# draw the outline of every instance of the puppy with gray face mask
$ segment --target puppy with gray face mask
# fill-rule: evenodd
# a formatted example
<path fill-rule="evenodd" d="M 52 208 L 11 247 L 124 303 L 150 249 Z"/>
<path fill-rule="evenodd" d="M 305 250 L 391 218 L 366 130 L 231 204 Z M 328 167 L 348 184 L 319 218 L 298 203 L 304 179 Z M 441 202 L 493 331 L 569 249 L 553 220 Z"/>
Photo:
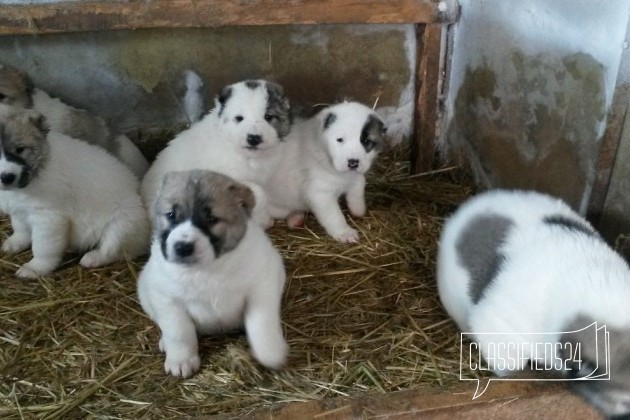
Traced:
<path fill-rule="evenodd" d="M 280 315 L 281 298 L 285 281 L 285 271 L 281 256 L 259 225 L 250 218 L 255 202 L 254 195 L 248 187 L 218 173 L 205 170 L 192 170 L 166 173 L 154 205 L 154 233 L 150 259 L 138 277 L 138 296 L 143 309 L 158 325 L 161 331 L 160 350 L 166 353 L 165 372 L 178 377 L 190 377 L 200 368 L 197 334 L 212 334 L 235 330 L 244 326 L 253 355 L 262 365 L 277 370 L 284 365 L 288 348 L 283 336 Z"/>

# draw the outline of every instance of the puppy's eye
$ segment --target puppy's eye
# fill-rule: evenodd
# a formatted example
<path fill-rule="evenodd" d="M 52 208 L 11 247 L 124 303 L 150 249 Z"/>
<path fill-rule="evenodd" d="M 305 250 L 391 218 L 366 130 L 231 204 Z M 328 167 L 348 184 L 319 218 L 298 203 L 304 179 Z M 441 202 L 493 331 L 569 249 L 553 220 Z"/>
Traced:
<path fill-rule="evenodd" d="M 174 221 L 176 219 L 176 215 L 175 211 L 172 211 L 165 213 L 165 215 L 164 215 L 167 221 Z"/>
<path fill-rule="evenodd" d="M 209 214 L 206 219 L 209 225 L 213 225 L 219 222 L 219 218 L 210 214 Z"/>
<path fill-rule="evenodd" d="M 244 117 L 240 115 L 238 115 L 234 118 L 237 123 L 238 123 L 242 122 L 244 119 Z"/>
<path fill-rule="evenodd" d="M 364 139 L 362 142 L 362 144 L 366 147 L 370 147 L 374 145 L 375 144 L 374 141 L 373 141 L 369 139 Z"/>
<path fill-rule="evenodd" d="M 343 143 L 344 139 L 342 138 L 337 138 L 336 142 L 337 141 L 339 143 Z"/>
<path fill-rule="evenodd" d="M 26 150 L 26 148 L 24 147 L 18 147 L 15 149 L 15 153 L 19 155 L 22 155 Z"/>
<path fill-rule="evenodd" d="M 274 120 L 274 119 L 278 119 L 278 117 L 274 115 L 270 114 L 266 114 L 265 113 L 264 118 L 267 122 L 270 122 Z"/>
<path fill-rule="evenodd" d="M 0 101 L 2 101 L 7 98 L 5 94 L 1 93 L 0 94 Z"/>

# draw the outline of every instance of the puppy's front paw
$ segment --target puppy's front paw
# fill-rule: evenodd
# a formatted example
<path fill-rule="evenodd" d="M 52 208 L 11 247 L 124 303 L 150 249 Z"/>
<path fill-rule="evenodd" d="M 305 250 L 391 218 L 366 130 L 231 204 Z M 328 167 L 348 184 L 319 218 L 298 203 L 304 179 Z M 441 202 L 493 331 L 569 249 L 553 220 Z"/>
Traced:
<path fill-rule="evenodd" d="M 261 349 L 259 348 L 253 348 L 252 351 L 254 356 L 259 363 L 268 368 L 276 370 L 282 369 L 286 363 L 288 351 L 288 345 L 283 339 L 268 348 Z"/>
<path fill-rule="evenodd" d="M 350 202 L 350 201 L 346 204 L 348 204 L 348 209 L 351 215 L 355 217 L 361 217 L 365 216 L 366 212 L 366 206 L 365 202 Z"/>
<path fill-rule="evenodd" d="M 42 276 L 49 274 L 54 270 L 55 266 L 44 262 L 40 262 L 35 260 L 31 260 L 31 261 L 21 266 L 16 272 L 16 276 L 22 278 L 35 279 Z"/>
<path fill-rule="evenodd" d="M 165 372 L 174 376 L 177 377 L 187 378 L 190 377 L 199 370 L 200 364 L 200 359 L 198 355 L 194 355 L 187 357 L 171 357 L 167 354 L 166 360 L 164 366 Z"/>
<path fill-rule="evenodd" d="M 6 253 L 18 253 L 23 251 L 29 248 L 31 244 L 30 236 L 26 235 L 18 235 L 14 234 L 6 239 L 2 245 L 2 251 Z"/>
<path fill-rule="evenodd" d="M 340 242 L 345 243 L 357 243 L 359 239 L 359 235 L 358 231 L 348 226 L 345 229 L 336 234 L 332 235 L 334 239 Z"/>
<path fill-rule="evenodd" d="M 80 261 L 80 265 L 86 268 L 94 268 L 101 267 L 110 263 L 113 262 L 111 257 L 105 256 L 99 249 L 95 249 L 88 252 L 82 257 Z"/>
<path fill-rule="evenodd" d="M 288 227 L 292 229 L 295 229 L 304 227 L 305 223 L 306 215 L 302 212 L 294 212 L 289 215 L 286 220 Z"/>

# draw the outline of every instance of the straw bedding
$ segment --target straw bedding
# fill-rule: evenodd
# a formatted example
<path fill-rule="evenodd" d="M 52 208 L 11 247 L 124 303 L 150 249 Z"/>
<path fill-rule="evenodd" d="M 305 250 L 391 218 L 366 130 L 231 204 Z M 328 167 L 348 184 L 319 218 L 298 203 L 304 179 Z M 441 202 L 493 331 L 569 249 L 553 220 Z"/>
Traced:
<path fill-rule="evenodd" d="M 144 258 L 86 271 L 78 266 L 78 256 L 70 256 L 55 274 L 32 282 L 17 280 L 13 275 L 18 265 L 29 260 L 30 251 L 14 257 L 0 256 L 0 418 L 168 418 L 205 414 L 230 413 L 243 414 L 265 405 L 368 393 L 379 393 L 430 386 L 449 386 L 459 380 L 459 342 L 456 327 L 448 320 L 439 303 L 434 277 L 436 242 L 444 217 L 473 192 L 472 185 L 456 168 L 409 179 L 407 150 L 393 150 L 380 158 L 367 186 L 368 216 L 349 222 L 361 232 L 361 243 L 354 245 L 339 244 L 327 237 L 312 216 L 304 229 L 290 230 L 280 221 L 269 233 L 285 259 L 287 278 L 283 308 L 284 331 L 291 349 L 288 367 L 279 373 L 260 368 L 251 358 L 243 334 L 200 338 L 201 371 L 191 379 L 178 380 L 163 374 L 163 356 L 157 348 L 159 330 L 143 313 L 136 298 L 135 281 Z M 11 229 L 5 220 L 0 229 L 5 238 Z"/>

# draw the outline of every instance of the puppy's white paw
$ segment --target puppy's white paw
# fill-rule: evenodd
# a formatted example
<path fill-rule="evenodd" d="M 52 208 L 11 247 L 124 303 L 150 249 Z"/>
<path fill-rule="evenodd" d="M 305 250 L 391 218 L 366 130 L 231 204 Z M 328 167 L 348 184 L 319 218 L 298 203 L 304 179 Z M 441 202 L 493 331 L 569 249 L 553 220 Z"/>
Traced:
<path fill-rule="evenodd" d="M 108 264 L 111 262 L 111 258 L 103 255 L 99 249 L 95 249 L 88 252 L 82 257 L 80 261 L 80 265 L 86 268 L 95 268 L 103 266 Z"/>
<path fill-rule="evenodd" d="M 55 269 L 55 265 L 51 266 L 51 265 L 45 262 L 40 262 L 36 260 L 31 260 L 31 261 L 21 266 L 16 272 L 16 276 L 22 278 L 35 279 L 42 276 L 49 274 Z"/>
<path fill-rule="evenodd" d="M 268 368 L 278 370 L 282 368 L 286 363 L 288 351 L 288 344 L 283 340 L 265 349 L 259 349 L 253 348 L 252 351 L 255 358 L 259 363 Z"/>
<path fill-rule="evenodd" d="M 18 253 L 23 251 L 29 248 L 31 244 L 30 236 L 25 235 L 18 235 L 14 234 L 7 238 L 2 245 L 2 251 L 6 253 Z"/>
<path fill-rule="evenodd" d="M 174 376 L 177 377 L 187 378 L 190 377 L 199 370 L 200 364 L 200 359 L 198 355 L 194 355 L 189 357 L 171 357 L 167 354 L 166 360 L 164 366 L 165 372 Z"/>
<path fill-rule="evenodd" d="M 304 227 L 306 218 L 304 213 L 302 212 L 294 212 L 289 215 L 286 220 L 288 227 L 292 229 L 300 228 Z"/>
<path fill-rule="evenodd" d="M 361 217 L 365 216 L 366 212 L 366 206 L 365 202 L 354 203 L 352 202 L 348 202 L 348 209 L 351 215 L 355 217 Z"/>
<path fill-rule="evenodd" d="M 358 231 L 348 226 L 344 230 L 332 236 L 338 241 L 344 243 L 357 243 L 359 239 L 359 235 Z"/>

